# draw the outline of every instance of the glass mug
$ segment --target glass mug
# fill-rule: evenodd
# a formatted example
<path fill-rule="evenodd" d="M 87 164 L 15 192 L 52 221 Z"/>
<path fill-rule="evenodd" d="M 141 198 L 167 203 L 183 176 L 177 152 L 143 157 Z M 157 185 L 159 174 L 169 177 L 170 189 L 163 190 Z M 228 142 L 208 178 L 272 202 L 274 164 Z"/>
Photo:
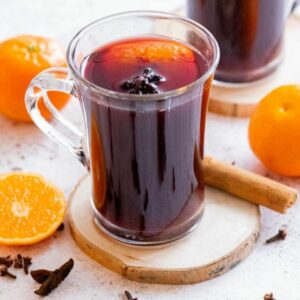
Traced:
<path fill-rule="evenodd" d="M 217 40 L 220 47 L 221 56 L 220 63 L 216 71 L 215 78 L 218 83 L 228 83 L 236 84 L 254 81 L 262 78 L 270 74 L 275 71 L 282 61 L 284 27 L 286 19 L 293 6 L 296 2 L 292 0 L 187 0 L 188 16 L 201 24 L 210 30 Z"/>
<path fill-rule="evenodd" d="M 204 186 L 202 162 L 206 112 L 209 92 L 213 76 L 219 60 L 219 50 L 216 40 L 204 27 L 188 19 L 164 13 L 140 11 L 122 13 L 98 20 L 85 27 L 73 38 L 68 47 L 67 54 L 68 68 L 51 68 L 37 75 L 31 82 L 26 93 L 26 103 L 27 109 L 33 120 L 42 131 L 59 143 L 67 147 L 90 172 L 92 188 L 92 205 L 97 225 L 112 237 L 125 242 L 138 245 L 160 244 L 177 239 L 192 230 L 203 214 L 204 204 Z M 82 64 L 85 58 L 101 45 L 105 45 L 126 38 L 133 38 L 137 36 L 157 36 L 180 41 L 200 52 L 207 60 L 207 69 L 200 78 L 186 86 L 172 91 L 148 95 L 136 95 L 121 93 L 105 89 L 86 80 L 82 74 Z M 82 133 L 60 115 L 50 102 L 46 92 L 54 90 L 68 93 L 76 97 L 80 102 L 85 124 L 85 134 Z M 39 110 L 39 103 L 44 103 L 61 126 L 65 126 L 65 131 L 59 131 L 43 118 Z M 66 132 L 71 132 L 81 141 L 77 144 L 66 136 Z"/>

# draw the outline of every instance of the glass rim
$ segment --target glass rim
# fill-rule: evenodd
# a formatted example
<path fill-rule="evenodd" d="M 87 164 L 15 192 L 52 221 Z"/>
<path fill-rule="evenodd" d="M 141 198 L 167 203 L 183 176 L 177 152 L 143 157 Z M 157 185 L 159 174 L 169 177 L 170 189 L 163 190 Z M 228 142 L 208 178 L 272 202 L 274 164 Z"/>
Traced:
<path fill-rule="evenodd" d="M 77 80 L 87 86 L 94 91 L 109 97 L 120 99 L 126 99 L 131 101 L 138 100 L 164 100 L 185 93 L 193 88 L 197 85 L 206 81 L 215 71 L 219 62 L 220 56 L 220 52 L 218 44 L 211 32 L 202 25 L 188 18 L 174 14 L 148 10 L 141 10 L 137 11 L 132 11 L 117 13 L 98 19 L 88 24 L 78 31 L 69 43 L 66 54 L 67 58 L 67 64 L 72 73 Z M 213 54 L 212 62 L 207 71 L 197 79 L 190 83 L 182 87 L 169 91 L 156 94 L 150 94 L 140 95 L 123 93 L 110 90 L 97 85 L 84 78 L 76 66 L 74 59 L 75 51 L 78 43 L 83 35 L 87 34 L 89 30 L 101 24 L 111 20 L 117 19 L 121 17 L 126 17 L 131 15 L 136 16 L 158 16 L 175 20 L 192 25 L 206 35 L 211 45 Z"/>

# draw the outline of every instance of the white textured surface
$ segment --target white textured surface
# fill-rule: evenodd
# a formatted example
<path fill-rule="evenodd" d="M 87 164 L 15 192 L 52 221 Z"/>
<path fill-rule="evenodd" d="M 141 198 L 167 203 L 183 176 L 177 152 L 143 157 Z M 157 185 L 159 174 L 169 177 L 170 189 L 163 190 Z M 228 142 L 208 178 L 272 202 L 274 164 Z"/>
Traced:
<path fill-rule="evenodd" d="M 176 299 L 199 300 L 261 300 L 266 292 L 273 292 L 277 300 L 300 300 L 299 284 L 300 280 L 300 209 L 299 202 L 286 216 L 282 216 L 262 208 L 262 229 L 258 244 L 252 255 L 243 263 L 223 276 L 208 282 L 186 286 L 165 286 L 141 284 L 129 281 L 97 264 L 84 254 L 74 243 L 67 228 L 55 237 L 32 247 L 16 248 L 0 247 L 0 255 L 22 252 L 33 256 L 34 263 L 32 268 L 41 267 L 49 268 L 59 265 L 70 257 L 75 258 L 75 268 L 64 283 L 46 299 L 96 299 L 122 299 L 121 294 L 126 288 L 141 300 L 172 300 Z M 107 0 L 38 0 L 0 0 L 0 40 L 17 34 L 28 33 L 44 35 L 56 38 L 66 44 L 79 28 L 98 17 L 123 10 L 142 9 L 172 10 L 177 8 L 184 0 Z M 19 124 L 0 117 L 0 173 L 18 169 L 42 173 L 60 187 L 68 195 L 75 183 L 85 172 L 79 163 L 64 149 L 53 143 L 32 125 Z M 235 161 L 237 165 L 274 178 L 300 189 L 300 179 L 287 179 L 273 175 L 266 171 L 254 157 L 247 144 L 247 120 L 225 118 L 208 114 L 206 141 L 206 153 L 229 162 Z M 16 282 L 0 277 L 0 300 L 39 299 L 32 293 L 37 286 L 30 277 L 18 272 L 19 277 Z M 264 245 L 265 239 L 276 233 L 281 224 L 288 224 L 290 233 L 285 241 L 270 245 Z M 76 124 L 80 123 L 80 113 L 75 101 L 66 109 L 65 114 Z M 295 67 L 300 68 L 300 59 L 295 56 Z"/>

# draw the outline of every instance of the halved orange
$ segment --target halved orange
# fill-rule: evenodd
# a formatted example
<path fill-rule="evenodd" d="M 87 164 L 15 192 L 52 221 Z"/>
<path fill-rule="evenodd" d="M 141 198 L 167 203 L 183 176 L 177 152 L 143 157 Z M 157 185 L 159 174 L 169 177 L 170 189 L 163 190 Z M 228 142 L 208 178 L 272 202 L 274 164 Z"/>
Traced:
<path fill-rule="evenodd" d="M 111 46 L 106 54 L 108 59 L 117 59 L 123 63 L 138 63 L 139 61 L 146 62 L 168 62 L 176 60 L 183 59 L 187 61 L 194 61 L 195 58 L 192 50 L 188 47 L 176 41 L 164 40 L 147 39 L 143 40 L 135 40 L 123 42 L 115 45 Z"/>
<path fill-rule="evenodd" d="M 0 244 L 13 245 L 27 245 L 36 243 L 52 235 L 63 221 L 66 209 L 66 201 L 63 193 L 55 186 L 49 182 L 43 177 L 39 175 L 29 173 L 18 172 L 14 173 L 0 175 Z"/>

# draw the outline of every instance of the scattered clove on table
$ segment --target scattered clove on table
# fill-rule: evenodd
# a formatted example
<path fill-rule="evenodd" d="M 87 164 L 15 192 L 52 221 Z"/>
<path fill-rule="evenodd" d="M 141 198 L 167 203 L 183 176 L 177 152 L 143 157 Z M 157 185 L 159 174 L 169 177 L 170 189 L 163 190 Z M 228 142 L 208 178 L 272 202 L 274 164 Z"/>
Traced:
<path fill-rule="evenodd" d="M 28 256 L 25 257 L 20 254 L 16 254 L 18 255 L 13 259 L 14 264 L 14 268 L 19 269 L 23 269 L 25 274 L 27 275 L 29 272 L 29 266 L 33 263 L 31 262 L 32 258 Z"/>
<path fill-rule="evenodd" d="M 273 293 L 268 293 L 264 295 L 264 300 L 277 300 L 273 297 Z"/>
<path fill-rule="evenodd" d="M 28 275 L 29 271 L 29 267 L 32 263 L 32 258 L 28 256 L 27 257 L 23 257 L 23 269 L 25 274 Z"/>
<path fill-rule="evenodd" d="M 124 293 L 125 293 L 126 299 L 127 300 L 138 300 L 138 298 L 133 298 L 133 297 L 130 292 L 126 290 Z"/>
<path fill-rule="evenodd" d="M 283 228 L 279 229 L 278 233 L 274 236 L 266 240 L 267 245 L 268 244 L 279 240 L 284 240 L 286 238 L 287 234 L 287 229 L 285 227 L 281 227 Z"/>
<path fill-rule="evenodd" d="M 23 268 L 23 258 L 21 254 L 16 254 L 18 255 L 14 258 L 13 262 L 14 260 L 14 268 L 19 269 Z"/>
<path fill-rule="evenodd" d="M 9 267 L 13 264 L 13 260 L 9 254 L 8 256 L 4 257 L 0 257 L 0 265 L 4 265 L 8 268 Z"/>
<path fill-rule="evenodd" d="M 17 276 L 13 274 L 9 271 L 7 266 L 2 265 L 1 267 L 0 265 L 0 276 L 4 276 L 14 279 L 18 278 L 17 277 Z"/>
<path fill-rule="evenodd" d="M 31 265 L 31 257 L 25 257 L 20 254 L 17 254 L 17 256 L 13 258 L 9 255 L 5 257 L 0 257 L 0 271 L 1 275 L 0 276 L 7 276 L 15 279 L 17 277 L 16 276 L 8 271 L 8 267 L 9 269 L 12 265 L 15 269 L 23 269 L 26 275 L 30 271 L 28 270 L 30 265 Z"/>
<path fill-rule="evenodd" d="M 64 223 L 61 223 L 57 229 L 57 231 L 63 231 L 64 229 Z"/>

